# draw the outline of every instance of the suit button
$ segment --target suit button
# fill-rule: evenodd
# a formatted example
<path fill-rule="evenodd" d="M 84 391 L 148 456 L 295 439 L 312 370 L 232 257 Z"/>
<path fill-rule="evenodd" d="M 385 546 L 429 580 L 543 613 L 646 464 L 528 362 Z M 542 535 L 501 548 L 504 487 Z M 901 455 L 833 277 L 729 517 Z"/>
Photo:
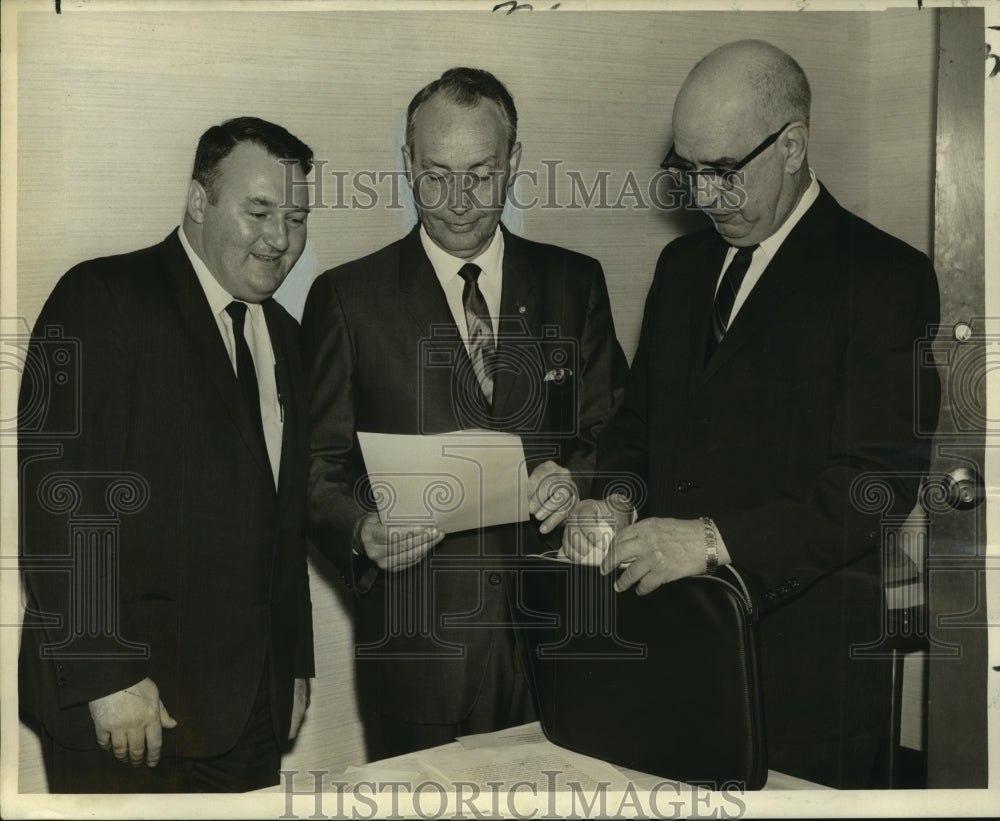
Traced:
<path fill-rule="evenodd" d="M 488 579 L 490 584 L 494 586 L 500 585 L 501 581 L 501 577 L 499 573 L 494 572 L 489 575 Z"/>
<path fill-rule="evenodd" d="M 67 684 L 65 678 L 60 677 L 57 681 L 58 686 L 61 688 L 65 688 Z"/>
<path fill-rule="evenodd" d="M 681 493 L 685 493 L 689 492 L 692 488 L 692 483 L 686 480 L 680 480 L 676 486 L 676 490 Z"/>

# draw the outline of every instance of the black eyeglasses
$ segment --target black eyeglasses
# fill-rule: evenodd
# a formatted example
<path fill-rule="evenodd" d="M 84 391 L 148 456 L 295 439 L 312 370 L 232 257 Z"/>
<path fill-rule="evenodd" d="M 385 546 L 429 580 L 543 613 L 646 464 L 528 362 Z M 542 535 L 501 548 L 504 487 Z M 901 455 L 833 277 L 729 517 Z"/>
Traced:
<path fill-rule="evenodd" d="M 726 168 L 709 167 L 702 169 L 698 169 L 691 163 L 675 154 L 672 144 L 666 157 L 660 165 L 665 170 L 690 176 L 696 175 L 700 176 L 713 177 L 727 187 L 731 187 L 738 177 L 740 171 L 754 159 L 775 143 L 782 134 L 792 123 L 787 121 L 780 129 L 767 137 L 755 148 L 741 160 L 733 166 Z"/>

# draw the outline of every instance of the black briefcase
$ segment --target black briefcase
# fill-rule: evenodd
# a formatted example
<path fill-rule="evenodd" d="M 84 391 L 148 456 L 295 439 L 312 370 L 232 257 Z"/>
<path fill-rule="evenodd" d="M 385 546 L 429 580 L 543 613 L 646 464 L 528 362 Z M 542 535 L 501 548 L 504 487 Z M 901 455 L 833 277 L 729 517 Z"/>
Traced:
<path fill-rule="evenodd" d="M 537 695 L 541 726 L 553 743 L 624 767 L 675 780 L 718 788 L 726 785 L 760 789 L 767 780 L 757 632 L 757 608 L 738 570 L 724 565 L 715 576 L 702 575 L 671 582 L 642 597 L 631 590 L 615 594 L 613 574 L 602 578 L 598 567 L 567 563 L 541 557 L 522 573 L 522 602 L 536 621 L 524 632 L 530 652 L 530 670 Z"/>

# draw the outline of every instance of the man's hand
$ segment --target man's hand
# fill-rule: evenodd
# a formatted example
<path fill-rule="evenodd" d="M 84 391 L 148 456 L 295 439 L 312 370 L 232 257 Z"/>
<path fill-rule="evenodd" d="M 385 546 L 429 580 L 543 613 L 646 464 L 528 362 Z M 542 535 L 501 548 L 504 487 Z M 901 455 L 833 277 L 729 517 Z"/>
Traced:
<path fill-rule="evenodd" d="M 111 749 L 119 762 L 128 762 L 135 767 L 141 766 L 145 757 L 146 765 L 155 768 L 160 758 L 162 743 L 162 728 L 175 728 L 177 723 L 169 714 L 160 699 L 157 685 L 148 676 L 135 685 L 88 703 L 94 723 L 98 745 L 105 750 Z"/>
<path fill-rule="evenodd" d="M 587 564 L 599 564 L 607 554 L 618 530 L 628 525 L 628 520 L 621 511 L 617 511 L 606 501 L 587 499 L 579 502 L 566 519 L 566 526 L 563 532 L 561 547 L 563 554 L 572 561 Z"/>
<path fill-rule="evenodd" d="M 706 569 L 706 543 L 703 523 L 700 519 L 686 520 L 671 518 L 647 518 L 627 527 L 617 536 L 613 549 L 605 556 L 601 570 L 605 575 L 624 563 L 628 565 L 614 584 L 616 591 L 621 592 L 635 585 L 638 595 L 646 595 L 663 584 L 678 579 L 703 573 Z M 719 564 L 726 563 L 720 554 Z"/>
<path fill-rule="evenodd" d="M 376 513 L 367 513 L 360 521 L 358 536 L 365 554 L 382 570 L 393 572 L 402 570 L 417 563 L 437 544 L 444 538 L 444 533 L 434 526 L 394 526 L 388 527 L 382 524 Z"/>
<path fill-rule="evenodd" d="M 549 533 L 561 524 L 577 503 L 579 496 L 577 488 L 569 470 L 560 466 L 553 461 L 549 460 L 538 465 L 532 472 L 528 479 L 528 489 L 529 513 L 542 523 L 539 529 L 542 534 Z"/>
<path fill-rule="evenodd" d="M 294 682 L 293 701 L 289 734 L 288 736 L 289 740 L 295 739 L 301 726 L 310 703 L 310 695 L 309 680 L 302 678 L 296 678 Z"/>

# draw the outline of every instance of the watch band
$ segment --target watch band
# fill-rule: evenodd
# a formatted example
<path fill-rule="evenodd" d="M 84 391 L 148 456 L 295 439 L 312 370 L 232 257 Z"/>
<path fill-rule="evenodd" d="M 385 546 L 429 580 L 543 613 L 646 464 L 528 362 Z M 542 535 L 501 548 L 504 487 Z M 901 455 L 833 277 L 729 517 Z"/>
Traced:
<path fill-rule="evenodd" d="M 701 521 L 703 525 L 706 545 L 706 574 L 715 575 L 718 568 L 718 547 L 714 522 L 708 517 L 701 517 Z"/>

